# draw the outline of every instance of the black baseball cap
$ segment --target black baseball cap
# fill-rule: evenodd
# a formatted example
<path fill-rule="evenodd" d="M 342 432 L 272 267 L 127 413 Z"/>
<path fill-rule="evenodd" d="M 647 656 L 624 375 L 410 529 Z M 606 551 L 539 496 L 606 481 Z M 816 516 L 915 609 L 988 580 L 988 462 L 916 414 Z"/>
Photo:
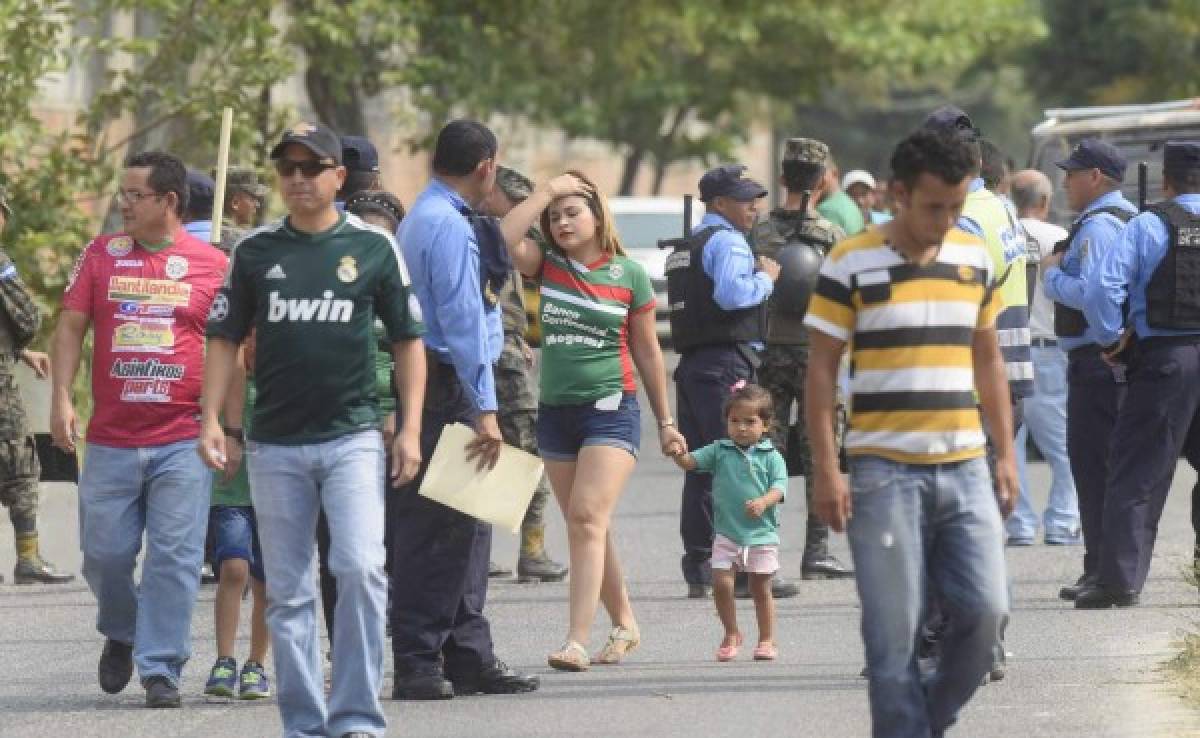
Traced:
<path fill-rule="evenodd" d="M 1179 173 L 1183 174 L 1200 168 L 1200 141 L 1169 141 L 1164 144 L 1163 161 L 1164 171 L 1173 174 Z"/>
<path fill-rule="evenodd" d="M 710 170 L 703 175 L 699 181 L 698 186 L 701 201 L 710 202 L 717 197 L 725 196 L 738 201 L 749 201 L 764 197 L 768 194 L 766 189 L 759 183 L 742 175 L 748 168 L 742 165 L 723 165 Z"/>
<path fill-rule="evenodd" d="M 189 209 L 194 212 L 209 212 L 213 209 L 215 193 L 215 182 L 211 177 L 199 171 L 189 169 L 187 173 L 188 199 Z"/>
<path fill-rule="evenodd" d="M 343 136 L 341 140 L 342 160 L 347 169 L 351 171 L 370 172 L 380 172 L 378 151 L 369 139 L 361 136 Z"/>
<path fill-rule="evenodd" d="M 1118 181 L 1123 181 L 1127 165 L 1126 159 L 1116 147 L 1106 142 L 1096 138 L 1088 138 L 1079 142 L 1068 158 L 1054 164 L 1065 171 L 1072 171 L 1090 169 L 1097 169 L 1107 176 Z"/>
<path fill-rule="evenodd" d="M 295 125 L 284 133 L 281 139 L 270 152 L 270 159 L 278 159 L 282 157 L 283 152 L 289 144 L 298 144 L 307 148 L 324 163 L 338 165 L 343 164 L 341 139 L 332 129 L 319 123 L 312 123 L 302 122 Z"/>
<path fill-rule="evenodd" d="M 923 122 L 921 128 L 958 135 L 969 141 L 977 141 L 981 136 L 979 129 L 975 127 L 971 119 L 964 110 L 952 105 L 947 105 L 938 108 L 929 114 Z"/>

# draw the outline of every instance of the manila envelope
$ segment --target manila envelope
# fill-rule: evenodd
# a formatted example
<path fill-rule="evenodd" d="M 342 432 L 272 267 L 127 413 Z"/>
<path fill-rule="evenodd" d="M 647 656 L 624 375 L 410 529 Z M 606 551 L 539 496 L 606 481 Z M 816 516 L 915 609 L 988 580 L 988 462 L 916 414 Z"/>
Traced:
<path fill-rule="evenodd" d="M 466 514 L 518 534 L 528 506 L 543 472 L 543 464 L 540 458 L 506 444 L 502 447 L 497 465 L 491 470 L 478 471 L 476 463 L 467 461 L 465 447 L 475 436 L 475 432 L 461 422 L 445 426 L 419 491 L 421 495 Z"/>

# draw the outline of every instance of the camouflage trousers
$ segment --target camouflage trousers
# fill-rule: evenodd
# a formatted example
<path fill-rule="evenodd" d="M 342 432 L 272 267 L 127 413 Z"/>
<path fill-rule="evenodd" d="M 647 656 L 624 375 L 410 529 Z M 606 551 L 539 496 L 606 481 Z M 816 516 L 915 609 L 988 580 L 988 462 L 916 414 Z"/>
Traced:
<path fill-rule="evenodd" d="M 805 492 L 808 515 L 805 556 L 825 555 L 830 530 L 814 515 L 812 500 L 812 455 L 804 419 L 804 387 L 807 373 L 809 352 L 807 345 L 769 345 L 762 355 L 762 363 L 757 372 L 757 382 L 772 395 L 773 407 L 773 420 L 770 432 L 773 443 L 788 462 L 789 475 L 806 477 Z M 844 423 L 835 420 L 835 442 L 840 448 Z M 794 407 L 797 419 L 791 423 Z M 836 416 L 841 417 L 839 400 Z"/>
<path fill-rule="evenodd" d="M 494 371 L 497 401 L 499 407 L 498 418 L 501 434 L 505 442 L 532 454 L 538 455 L 536 436 L 537 403 L 529 370 L 525 363 L 524 355 L 518 351 L 514 357 L 506 335 L 505 349 Z M 540 528 L 544 526 L 544 513 L 550 491 L 547 480 L 543 474 L 531 500 L 522 524 L 522 528 Z"/>
<path fill-rule="evenodd" d="M 30 435 L 20 439 L 0 441 L 0 503 L 7 507 L 16 533 L 33 532 L 36 528 L 36 517 L 38 505 L 40 469 L 34 437 Z"/>

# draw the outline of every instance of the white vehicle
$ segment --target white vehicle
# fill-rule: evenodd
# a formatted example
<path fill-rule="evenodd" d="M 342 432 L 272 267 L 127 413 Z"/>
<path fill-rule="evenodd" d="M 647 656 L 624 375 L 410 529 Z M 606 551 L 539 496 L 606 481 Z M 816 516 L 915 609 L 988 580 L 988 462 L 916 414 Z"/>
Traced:
<path fill-rule="evenodd" d="M 620 240 L 630 257 L 642 265 L 648 273 L 656 295 L 656 312 L 657 332 L 661 342 L 670 342 L 669 309 L 666 292 L 665 263 L 669 251 L 658 248 L 658 241 L 680 237 L 684 234 L 683 213 L 683 197 L 612 197 L 608 202 Z M 697 199 L 693 199 L 691 227 L 699 223 L 704 214 L 704 205 Z"/>
<path fill-rule="evenodd" d="M 1032 129 L 1033 146 L 1030 165 L 1046 174 L 1054 186 L 1054 195 L 1051 205 L 1051 220 L 1066 227 L 1075 216 L 1068 206 L 1062 185 L 1063 173 L 1053 163 L 1067 158 L 1076 144 L 1082 139 L 1092 137 L 1100 138 L 1117 147 L 1127 159 L 1128 167 L 1122 189 L 1128 199 L 1136 205 L 1138 200 L 1138 163 L 1147 162 L 1147 201 L 1152 203 L 1162 199 L 1162 144 L 1170 140 L 1194 140 L 1200 137 L 1200 98 L 1162 103 L 1045 110 L 1046 120 Z"/>

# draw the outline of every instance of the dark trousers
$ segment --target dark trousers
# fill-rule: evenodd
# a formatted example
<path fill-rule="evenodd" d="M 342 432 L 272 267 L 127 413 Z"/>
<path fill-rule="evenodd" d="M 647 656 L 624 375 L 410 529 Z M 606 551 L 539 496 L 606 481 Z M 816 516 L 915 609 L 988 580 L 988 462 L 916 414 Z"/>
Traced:
<path fill-rule="evenodd" d="M 697 449 L 726 436 L 724 405 L 738 382 L 751 380 L 754 368 L 735 345 L 694 348 L 682 356 L 674 374 L 677 393 L 677 410 L 679 429 L 686 439 L 689 449 Z M 708 567 L 714 533 L 713 526 L 711 475 L 687 471 L 683 488 L 680 519 L 680 532 L 684 549 L 681 565 L 685 581 L 689 584 L 707 584 L 711 582 L 711 573 Z"/>
<path fill-rule="evenodd" d="M 1135 371 L 1131 372 L 1127 398 L 1121 409 L 1112 438 L 1112 462 L 1110 466 L 1103 519 L 1104 542 L 1100 563 L 1100 582 L 1108 589 L 1124 592 L 1140 592 L 1146 580 L 1159 522 L 1181 452 L 1195 468 L 1200 462 L 1200 343 L 1183 343 L 1151 338 L 1139 345 L 1140 354 Z"/>
<path fill-rule="evenodd" d="M 1109 468 L 1111 436 L 1127 391 L 1127 384 L 1118 381 L 1113 369 L 1100 356 L 1097 348 L 1072 351 L 1068 361 L 1067 432 L 1067 451 L 1076 488 L 1085 548 L 1084 574 L 1098 576 L 1100 556 L 1104 543 L 1104 514 Z"/>
<path fill-rule="evenodd" d="M 421 435 L 421 452 L 424 460 L 416 480 L 391 493 L 396 496 L 392 507 L 393 545 L 391 573 L 392 599 L 392 645 L 396 670 L 398 674 L 436 673 L 441 666 L 450 679 L 468 678 L 495 661 L 489 625 L 483 613 L 487 592 L 488 561 L 491 547 L 491 526 L 419 495 L 419 487 L 444 427 L 455 422 L 472 423 L 474 412 L 451 367 L 430 360 Z"/>

